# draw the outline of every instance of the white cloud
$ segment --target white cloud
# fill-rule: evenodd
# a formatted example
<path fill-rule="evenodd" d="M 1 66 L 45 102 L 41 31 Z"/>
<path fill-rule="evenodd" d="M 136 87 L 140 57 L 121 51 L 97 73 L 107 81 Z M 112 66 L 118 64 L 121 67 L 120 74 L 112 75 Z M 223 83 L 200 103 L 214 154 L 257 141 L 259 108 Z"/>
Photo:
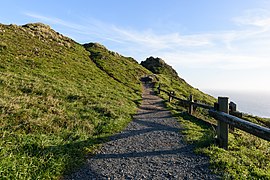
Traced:
<path fill-rule="evenodd" d="M 270 12 L 269 10 L 261 9 L 253 9 L 251 10 L 246 10 L 242 16 L 237 17 L 233 19 L 234 22 L 241 26 L 242 25 L 247 25 L 259 27 L 263 29 L 264 30 L 269 30 L 270 26 Z"/>
<path fill-rule="evenodd" d="M 105 23 L 94 19 L 81 19 L 81 22 L 74 23 L 65 21 L 57 18 L 48 17 L 32 13 L 24 13 L 28 16 L 42 21 L 48 23 L 65 27 L 72 31 L 73 37 L 80 36 L 91 41 L 99 41 L 110 48 L 110 44 L 119 52 L 125 55 L 134 57 L 138 60 L 143 60 L 149 56 L 158 56 L 164 59 L 171 65 L 178 69 L 178 67 L 185 68 L 190 70 L 203 68 L 208 69 L 219 69 L 222 71 L 234 71 L 241 70 L 247 73 L 270 68 L 270 53 L 269 49 L 270 45 L 270 11 L 259 9 L 255 10 L 249 10 L 239 17 L 233 18 L 233 22 L 238 27 L 229 31 L 212 32 L 187 35 L 176 32 L 165 34 L 160 34 L 153 30 L 137 31 L 133 29 L 120 27 L 109 23 Z"/>
<path fill-rule="evenodd" d="M 31 17 L 35 19 L 39 19 L 38 20 L 52 24 L 56 24 L 60 25 L 74 29 L 80 30 L 79 29 L 83 28 L 83 26 L 78 24 L 73 23 L 65 21 L 61 19 L 53 17 L 48 17 L 33 13 L 29 12 L 25 12 L 27 13 L 23 13 L 27 16 Z"/>

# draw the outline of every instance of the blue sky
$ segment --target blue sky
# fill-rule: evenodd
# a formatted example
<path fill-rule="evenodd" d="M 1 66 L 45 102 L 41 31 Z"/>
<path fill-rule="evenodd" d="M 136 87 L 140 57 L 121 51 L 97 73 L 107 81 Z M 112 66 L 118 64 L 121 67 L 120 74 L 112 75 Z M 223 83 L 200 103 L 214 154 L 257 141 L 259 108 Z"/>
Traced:
<path fill-rule="evenodd" d="M 0 23 L 21 25 L 31 22 L 41 22 L 49 25 L 57 31 L 72 38 L 80 43 L 93 42 L 98 42 L 104 45 L 109 49 L 134 58 L 140 62 L 150 56 L 160 57 L 175 68 L 181 77 L 195 87 L 202 89 L 226 90 L 263 91 L 270 91 L 270 6 L 270 1 L 264 0 L 206 0 L 202 1 L 196 0 L 128 0 L 78 0 L 74 1 L 62 0 L 48 0 L 44 1 L 30 0 L 10 0 L 1 2 L 0 11 Z"/>

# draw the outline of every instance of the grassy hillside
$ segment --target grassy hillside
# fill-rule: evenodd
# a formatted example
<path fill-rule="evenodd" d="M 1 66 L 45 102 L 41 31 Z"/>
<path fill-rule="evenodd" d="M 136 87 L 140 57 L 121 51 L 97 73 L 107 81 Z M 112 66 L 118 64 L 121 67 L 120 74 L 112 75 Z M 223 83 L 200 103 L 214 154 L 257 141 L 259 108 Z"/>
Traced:
<path fill-rule="evenodd" d="M 185 80 L 179 77 L 177 73 L 172 67 L 165 63 L 165 61 L 159 58 L 150 57 L 145 60 L 145 61 L 141 62 L 141 65 L 148 69 L 156 75 L 159 81 L 155 86 L 160 85 L 162 89 L 169 91 L 174 91 L 177 97 L 183 98 L 184 99 L 188 99 L 191 94 L 195 97 L 193 98 L 201 102 L 212 105 L 212 104 L 217 101 L 213 97 L 208 95 L 197 89 L 188 84 Z M 161 94 L 162 97 L 166 98 L 165 94 Z"/>
<path fill-rule="evenodd" d="M 137 106 L 141 100 L 141 90 L 140 77 L 146 74 L 155 73 L 163 89 L 176 92 L 177 97 L 188 98 L 191 93 L 196 100 L 212 105 L 216 100 L 212 97 L 194 88 L 178 76 L 175 70 L 161 59 L 151 57 L 141 64 L 150 70 L 147 70 L 138 64 L 134 59 L 121 56 L 117 53 L 108 50 L 102 45 L 95 43 L 90 43 L 83 46 L 60 34 L 43 24 L 36 23 L 22 26 L 0 24 L 0 175 L 1 179 L 57 179 L 82 163 L 86 154 L 94 151 L 111 134 L 121 130 L 131 119 L 131 115 L 135 113 Z M 198 120 L 202 119 L 213 122 L 206 112 L 202 110 L 198 110 L 194 117 L 185 113 L 186 109 L 174 101 L 166 104 L 173 111 L 185 128 L 184 132 L 187 141 L 198 145 L 197 152 L 203 152 L 209 156 L 214 170 L 222 173 L 226 179 L 270 179 L 270 143 L 238 130 L 230 134 L 229 141 L 230 146 L 228 152 L 213 145 L 215 133 L 212 127 Z M 245 115 L 246 119 L 268 125 L 269 121 L 262 118 Z M 167 99 L 166 94 L 161 94 L 162 98 Z"/>
<path fill-rule="evenodd" d="M 107 50 L 104 46 L 97 43 L 87 43 L 89 44 L 84 44 L 84 46 L 90 53 L 91 60 L 95 62 L 97 66 L 117 81 L 125 85 L 136 92 L 140 91 L 141 87 L 140 82 L 140 78 L 145 75 L 150 74 L 152 73 L 145 68 L 139 65 L 137 61 L 130 57 L 124 57 L 118 53 Z"/>
<path fill-rule="evenodd" d="M 168 108 L 170 108 L 175 115 L 184 127 L 186 129 L 181 132 L 185 134 L 186 142 L 197 144 L 196 152 L 205 154 L 210 157 L 212 168 L 215 172 L 221 175 L 225 179 L 270 179 L 270 142 L 258 138 L 254 136 L 239 130 L 229 134 L 229 148 L 227 151 L 218 147 L 215 143 L 215 138 L 216 134 L 214 128 L 204 121 L 215 123 L 217 122 L 208 115 L 207 111 L 198 108 L 194 116 L 191 116 L 186 113 L 186 108 L 178 104 L 176 100 L 171 103 L 165 101 Z M 188 98 L 190 94 L 193 94 L 195 99 L 207 104 L 213 105 L 216 100 L 212 97 L 199 91 L 199 90 L 192 87 L 179 77 L 172 67 L 168 65 L 162 60 L 158 58 L 149 57 L 146 61 L 142 62 L 142 65 L 158 75 L 159 82 L 156 84 L 161 84 L 161 88 L 170 91 L 175 91 L 176 96 L 186 99 Z M 269 127 L 269 119 L 250 116 L 245 114 L 243 118 L 255 123 Z M 160 96 L 167 100 L 168 96 L 164 93 L 161 93 Z"/>
<path fill-rule="evenodd" d="M 117 74 L 120 69 L 109 69 L 100 65 L 104 60 L 92 55 L 100 49 L 92 48 L 89 53 L 83 46 L 56 32 L 48 26 L 41 24 L 29 24 L 22 26 L 0 24 L 0 152 L 0 177 L 4 179 L 55 179 L 81 163 L 86 152 L 90 152 L 110 134 L 120 130 L 131 120 L 131 115 L 135 113 L 137 104 L 141 98 L 141 93 L 139 77 L 142 73 L 147 75 L 148 71 L 142 68 L 132 60 L 119 55 L 120 59 L 129 66 L 131 63 L 130 75 L 126 76 L 127 81 L 123 81 L 122 77 Z M 111 62 L 115 61 L 115 55 L 103 48 L 102 57 Z M 98 67 L 102 66 L 105 72 Z M 94 59 L 94 63 L 90 57 Z"/>

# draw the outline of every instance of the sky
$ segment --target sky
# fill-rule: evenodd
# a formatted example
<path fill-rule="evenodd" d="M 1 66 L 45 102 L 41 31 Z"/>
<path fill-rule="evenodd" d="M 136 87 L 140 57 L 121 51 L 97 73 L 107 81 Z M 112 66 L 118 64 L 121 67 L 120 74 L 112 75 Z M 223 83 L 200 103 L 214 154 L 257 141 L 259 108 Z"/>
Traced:
<path fill-rule="evenodd" d="M 161 58 L 170 65 L 174 67 L 180 76 L 193 86 L 202 90 L 226 90 L 249 91 L 270 91 L 270 1 L 266 0 L 184 0 L 80 0 L 73 1 L 68 0 L 10 0 L 1 2 L 0 11 L 0 23 L 21 25 L 32 22 L 41 22 L 49 25 L 55 30 L 71 38 L 80 43 L 97 42 L 103 44 L 109 49 L 125 56 L 132 57 L 140 62 L 151 56 Z"/>

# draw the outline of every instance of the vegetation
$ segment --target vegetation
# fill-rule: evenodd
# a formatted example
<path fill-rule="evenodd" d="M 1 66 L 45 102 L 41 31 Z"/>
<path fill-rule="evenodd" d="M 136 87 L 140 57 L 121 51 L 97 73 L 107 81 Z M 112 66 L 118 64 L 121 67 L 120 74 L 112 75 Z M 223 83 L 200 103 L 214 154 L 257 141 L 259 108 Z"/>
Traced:
<path fill-rule="evenodd" d="M 220 149 L 215 143 L 215 138 L 216 134 L 214 126 L 217 122 L 206 113 L 208 112 L 198 107 L 193 117 L 186 112 L 186 107 L 185 107 L 174 100 L 170 103 L 167 101 L 168 97 L 165 93 L 161 93 L 160 96 L 165 99 L 165 103 L 167 106 L 179 120 L 179 121 L 184 127 L 183 133 L 187 142 L 196 144 L 196 152 L 206 154 L 210 159 L 211 166 L 214 172 L 221 175 L 225 179 L 270 179 L 270 143 L 240 130 L 235 130 L 235 132 L 229 134 L 229 145 L 228 150 Z M 217 100 L 212 97 L 203 93 L 187 84 L 183 79 L 175 76 L 175 71 L 168 65 L 166 65 L 164 61 L 158 58 L 151 57 L 141 64 L 156 73 L 157 78 L 159 81 L 155 86 L 161 85 L 161 88 L 168 91 L 174 91 L 177 97 L 187 99 L 190 94 L 194 94 L 194 99 L 212 105 Z M 245 114 L 243 118 L 252 122 L 269 127 L 269 119 L 252 116 Z"/>
<path fill-rule="evenodd" d="M 134 90 L 134 92 L 140 92 L 141 89 L 140 78 L 145 75 L 151 74 L 151 72 L 139 65 L 137 61 L 130 57 L 124 57 L 118 53 L 107 50 L 104 46 L 97 43 L 89 43 L 84 45 L 85 48 L 90 52 L 90 56 L 92 60 L 96 63 L 97 66 L 105 72 L 111 77 L 117 81 Z"/>
<path fill-rule="evenodd" d="M 191 93 L 197 101 L 212 105 L 216 99 L 192 87 L 177 75 L 176 71 L 161 59 L 151 57 L 142 63 L 148 70 L 139 65 L 134 59 L 121 56 L 117 53 L 108 50 L 102 45 L 95 43 L 81 45 L 53 30 L 47 25 L 37 23 L 21 26 L 0 24 L 0 174 L 1 179 L 57 179 L 68 172 L 77 168 L 83 161 L 86 154 L 92 153 L 113 133 L 120 131 L 130 120 L 141 100 L 141 89 L 140 78 L 144 75 L 154 73 L 155 80 L 160 82 L 155 84 L 156 89 L 160 84 L 162 89 L 175 92 L 176 96 L 187 99 Z M 224 179 L 270 179 L 270 143 L 238 130 L 229 135 L 229 149 L 225 151 L 215 145 L 215 131 L 212 125 L 216 122 L 205 111 L 198 108 L 195 115 L 191 116 L 186 113 L 186 107 L 174 101 L 170 103 L 164 101 L 185 128 L 184 132 L 187 142 L 197 144 L 196 152 L 207 154 L 210 158 L 213 170 L 224 175 Z M 245 119 L 269 127 L 269 119 L 244 115 Z M 167 99 L 166 94 L 162 93 L 161 97 Z"/>
<path fill-rule="evenodd" d="M 270 128 L 270 119 L 268 118 L 264 118 L 256 116 L 253 116 L 248 114 L 244 114 L 243 116 L 243 120 L 244 119 L 246 120 L 260 125 L 263 126 Z"/>
<path fill-rule="evenodd" d="M 121 130 L 131 119 L 131 115 L 135 113 L 137 105 L 141 98 L 141 93 L 139 77 L 144 74 L 149 72 L 141 67 L 133 60 L 120 56 L 116 56 L 106 49 L 101 50 L 97 47 L 91 47 L 91 54 L 81 45 L 53 30 L 48 26 L 38 23 L 21 26 L 0 24 L 0 153 L 0 179 L 57 179 L 65 173 L 75 168 L 82 163 L 86 153 L 93 152 L 99 144 L 105 140 L 110 134 Z M 95 51 L 111 63 L 118 61 L 128 64 L 131 68 L 129 73 L 133 75 L 126 75 L 128 84 L 117 73 L 120 67 L 112 68 L 108 74 L 106 63 L 102 64 L 103 59 L 92 61 L 93 55 Z"/>
<path fill-rule="evenodd" d="M 188 99 L 191 94 L 193 95 L 195 99 L 201 102 L 212 105 L 212 104 L 217 101 L 213 97 L 206 94 L 194 88 L 178 76 L 177 72 L 170 66 L 165 63 L 162 59 L 150 57 L 141 63 L 144 67 L 155 73 L 156 77 L 157 77 L 158 81 L 155 86 L 156 88 L 160 85 L 162 89 L 169 91 L 174 91 L 176 96 L 184 99 Z M 161 94 L 162 98 L 166 98 L 166 94 Z"/>

